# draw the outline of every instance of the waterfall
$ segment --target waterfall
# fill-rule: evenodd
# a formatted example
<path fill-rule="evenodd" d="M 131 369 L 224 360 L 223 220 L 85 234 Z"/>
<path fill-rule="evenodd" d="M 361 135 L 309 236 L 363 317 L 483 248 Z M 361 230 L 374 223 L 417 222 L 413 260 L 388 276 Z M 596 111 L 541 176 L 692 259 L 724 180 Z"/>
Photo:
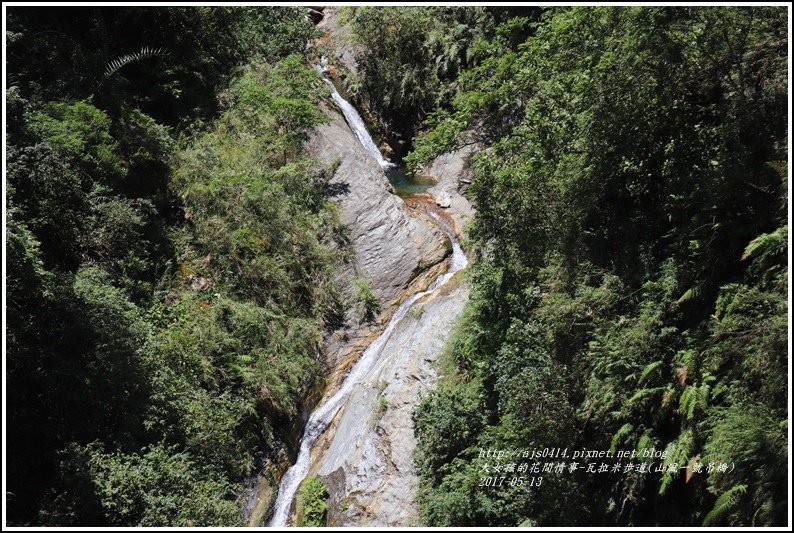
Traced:
<path fill-rule="evenodd" d="M 311 465 L 310 455 L 312 446 L 325 430 L 348 399 L 355 385 L 367 377 L 381 358 L 381 351 L 399 322 L 403 319 L 413 305 L 421 298 L 433 292 L 443 285 L 457 272 L 466 267 L 468 261 L 453 231 L 436 214 L 430 213 L 438 221 L 441 229 L 451 239 L 453 251 L 448 270 L 433 281 L 427 290 L 413 295 L 400 305 L 382 332 L 365 350 L 344 380 L 339 389 L 326 401 L 312 412 L 306 425 L 295 464 L 289 468 L 281 479 L 273 517 L 269 523 L 269 527 L 283 527 L 287 525 L 292 502 L 300 484 L 307 475 Z M 351 129 L 357 136 L 364 147 L 378 162 L 383 169 L 387 170 L 395 166 L 384 158 L 372 139 L 360 115 L 355 108 L 340 95 L 327 75 L 327 59 L 324 55 L 318 68 L 331 91 L 332 97 L 343 113 Z"/>
<path fill-rule="evenodd" d="M 311 466 L 310 455 L 312 445 L 325 430 L 348 399 L 355 385 L 363 380 L 381 358 L 381 351 L 399 322 L 403 319 L 413 305 L 422 297 L 433 292 L 449 281 L 455 273 L 466 267 L 468 260 L 452 230 L 445 225 L 435 214 L 431 214 L 439 223 L 440 228 L 451 239 L 453 251 L 447 272 L 437 277 L 425 291 L 413 295 L 400 305 L 383 331 L 366 349 L 345 379 L 337 392 L 311 414 L 306 426 L 296 462 L 284 475 L 280 484 L 273 517 L 269 527 L 283 527 L 287 525 L 291 505 L 295 494 L 301 482 L 307 475 Z"/>
<path fill-rule="evenodd" d="M 329 87 L 334 101 L 342 112 L 351 130 L 355 133 L 362 145 L 376 160 L 383 169 L 388 170 L 396 165 L 390 162 L 385 159 L 371 137 L 362 118 L 356 109 L 340 95 L 333 83 L 327 74 L 327 67 L 328 63 L 327 59 L 324 55 L 321 60 L 321 64 L 317 67 L 326 83 Z"/>

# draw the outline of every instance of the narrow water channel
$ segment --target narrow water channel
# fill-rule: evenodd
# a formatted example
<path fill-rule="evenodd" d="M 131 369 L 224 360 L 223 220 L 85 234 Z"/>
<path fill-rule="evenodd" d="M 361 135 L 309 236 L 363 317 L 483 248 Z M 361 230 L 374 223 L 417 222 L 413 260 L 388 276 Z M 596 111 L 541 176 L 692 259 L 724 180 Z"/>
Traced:
<path fill-rule="evenodd" d="M 383 331 L 365 350 L 344 380 L 338 391 L 313 411 L 306 425 L 295 464 L 288 469 L 281 480 L 273 516 L 269 524 L 272 527 L 282 527 L 288 525 L 290 511 L 294 497 L 301 483 L 311 468 L 311 450 L 313 445 L 331 423 L 338 412 L 348 400 L 355 385 L 366 378 L 382 357 L 382 349 L 399 323 L 419 299 L 433 292 L 448 282 L 456 272 L 466 267 L 468 261 L 454 233 L 444 223 L 438 225 L 451 241 L 453 251 L 447 272 L 437 277 L 426 290 L 413 295 L 400 305 Z M 431 183 L 423 183 L 407 173 L 401 167 L 383 159 L 356 109 L 340 95 L 331 81 L 324 77 L 331 90 L 333 98 L 344 115 L 351 128 L 356 134 L 364 146 L 380 164 L 398 194 L 404 196 L 424 192 Z"/>

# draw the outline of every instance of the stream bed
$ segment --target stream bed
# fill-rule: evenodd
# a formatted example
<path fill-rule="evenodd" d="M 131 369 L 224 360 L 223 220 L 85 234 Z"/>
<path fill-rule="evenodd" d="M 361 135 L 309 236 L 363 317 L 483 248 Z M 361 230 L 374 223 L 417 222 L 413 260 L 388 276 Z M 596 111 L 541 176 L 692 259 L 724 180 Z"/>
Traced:
<path fill-rule="evenodd" d="M 290 467 L 281 479 L 273 515 L 269 525 L 274 528 L 288 525 L 294 497 L 301 483 L 312 470 L 316 454 L 314 448 L 317 441 L 323 438 L 323 449 L 339 449 L 339 445 L 334 447 L 335 441 L 344 442 L 359 435 L 345 434 L 336 428 L 331 437 L 323 435 L 341 413 L 357 413 L 349 406 L 363 407 L 369 411 L 377 410 L 377 406 L 360 402 L 359 390 L 372 384 L 374 377 L 388 373 L 388 365 L 406 359 L 400 357 L 402 350 L 407 354 L 412 353 L 410 348 L 422 345 L 421 339 L 415 340 L 412 345 L 392 349 L 390 342 L 393 334 L 419 301 L 432 296 L 451 280 L 456 273 L 466 267 L 468 261 L 452 228 L 443 217 L 430 211 L 438 226 L 450 241 L 452 253 L 446 271 L 431 282 L 428 288 L 409 297 L 401 303 L 381 333 L 364 351 L 336 391 L 324 399 L 311 414 L 306 424 L 295 464 Z M 432 185 L 432 181 L 423 182 L 406 173 L 404 169 L 386 160 L 378 150 L 361 117 L 354 107 L 339 94 L 331 80 L 323 76 L 330 89 L 334 101 L 342 112 L 349 127 L 356 134 L 362 145 L 380 165 L 396 193 L 403 198 L 424 191 Z M 439 329 L 437 324 L 431 324 L 438 342 L 432 345 L 433 354 L 421 356 L 422 361 L 429 362 L 440 350 L 439 342 L 443 342 L 452 324 L 446 324 L 444 329 Z M 443 316 L 446 320 L 456 317 L 460 309 L 452 313 L 444 311 Z M 336 464 L 344 459 L 343 454 L 331 457 Z M 408 427 L 411 441 L 413 437 L 409 414 Z M 412 441 L 405 448 L 412 454 Z M 412 316 L 410 322 L 416 322 L 417 316 Z M 431 338 L 425 332 L 420 338 Z M 413 500 L 413 493 L 404 495 Z M 420 379 L 408 376 L 412 382 Z M 343 453 L 347 446 L 342 445 Z"/>

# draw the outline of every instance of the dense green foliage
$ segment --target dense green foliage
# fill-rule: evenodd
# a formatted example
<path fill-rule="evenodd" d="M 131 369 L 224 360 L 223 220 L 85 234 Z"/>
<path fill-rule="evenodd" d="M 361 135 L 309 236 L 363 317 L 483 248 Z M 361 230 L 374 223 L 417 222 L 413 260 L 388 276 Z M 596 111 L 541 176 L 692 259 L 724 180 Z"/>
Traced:
<path fill-rule="evenodd" d="M 478 211 L 470 233 L 472 298 L 448 346 L 441 383 L 414 412 L 422 518 L 428 525 L 783 525 L 787 514 L 787 194 L 787 14 L 784 8 L 568 8 L 543 11 L 537 8 L 359 7 L 345 13 L 361 53 L 359 77 L 345 79 L 346 87 L 405 149 L 421 124 L 408 164 L 415 168 L 457 145 L 480 143 L 469 193 Z M 7 215 L 6 219 L 7 513 L 11 525 L 152 526 L 241 525 L 239 500 L 244 478 L 291 446 L 303 399 L 318 379 L 320 342 L 352 305 L 363 322 L 380 311 L 373 289 L 364 279 L 352 283 L 352 302 L 343 302 L 333 279 L 348 236 L 326 195 L 332 170 L 304 157 L 302 146 L 309 130 L 325 120 L 318 104 L 327 90 L 304 56 L 314 30 L 300 8 L 11 7 L 7 16 Z M 730 472 L 545 474 L 542 486 L 482 488 L 482 449 L 547 448 L 665 450 L 665 464 L 734 463 Z M 326 487 L 312 476 L 301 485 L 301 525 L 322 525 L 328 508 Z"/>
<path fill-rule="evenodd" d="M 67 7 L 50 7 L 46 9 L 12 9 L 8 11 L 8 53 L 13 62 L 9 64 L 9 86 L 19 86 L 23 94 L 42 100 L 79 100 L 93 95 L 100 107 L 114 115 L 123 103 L 132 104 L 165 124 L 190 123 L 196 117 L 209 117 L 217 108 L 216 93 L 224 87 L 233 68 L 257 57 L 272 61 L 290 54 L 302 52 L 314 30 L 300 9 L 264 9 L 260 7 L 201 7 L 158 9 L 139 7 L 101 7 L 78 9 Z"/>
<path fill-rule="evenodd" d="M 318 105 L 325 86 L 301 55 L 313 30 L 300 9 L 268 8 L 9 8 L 8 169 L 7 265 L 8 519 L 10 524 L 142 526 L 238 525 L 241 480 L 288 442 L 302 402 L 317 373 L 321 332 L 342 310 L 332 277 L 337 259 L 338 217 L 324 197 L 328 170 L 300 155 L 307 130 L 324 120 Z"/>
<path fill-rule="evenodd" d="M 300 488 L 299 504 L 299 508 L 296 525 L 300 527 L 320 527 L 325 525 L 325 516 L 328 508 L 327 497 L 327 489 L 317 476 L 310 476 L 303 481 Z"/>
<path fill-rule="evenodd" d="M 496 30 L 477 65 L 461 74 L 454 102 L 432 114 L 410 160 L 414 166 L 470 139 L 471 128 L 485 148 L 474 157 L 476 176 L 470 190 L 478 211 L 470 233 L 478 258 L 473 268 L 473 295 L 464 319 L 447 350 L 453 368 L 415 413 L 423 519 L 430 525 L 517 525 L 531 521 L 543 525 L 785 525 L 787 512 L 787 191 L 786 98 L 787 21 L 784 8 L 573 8 L 547 11 L 539 23 L 515 17 Z M 546 448 L 666 450 L 668 463 L 735 462 L 732 472 L 672 473 L 546 474 L 541 487 L 482 488 L 480 449 Z M 519 44 L 510 38 L 519 26 L 532 33 Z"/>
<path fill-rule="evenodd" d="M 358 59 L 359 73 L 344 80 L 348 91 L 361 102 L 369 106 L 377 122 L 376 126 L 387 136 L 395 136 L 391 140 L 394 148 L 407 147 L 421 121 L 438 106 L 447 103 L 456 90 L 458 76 L 464 69 L 477 63 L 487 36 L 491 35 L 497 22 L 520 8 L 456 7 L 356 7 L 348 9 L 345 21 L 349 25 L 354 41 L 361 46 L 362 52 Z M 528 13 L 534 13 L 537 8 L 522 8 Z"/>

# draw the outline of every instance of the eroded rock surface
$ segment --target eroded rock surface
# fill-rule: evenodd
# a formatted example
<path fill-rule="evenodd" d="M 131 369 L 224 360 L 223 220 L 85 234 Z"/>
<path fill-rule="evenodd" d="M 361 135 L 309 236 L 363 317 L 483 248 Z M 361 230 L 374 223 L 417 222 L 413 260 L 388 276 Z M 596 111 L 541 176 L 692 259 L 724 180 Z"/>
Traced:
<path fill-rule="evenodd" d="M 469 201 L 463 194 L 473 178 L 473 171 L 470 164 L 470 159 L 478 150 L 477 145 L 467 145 L 462 148 L 441 155 L 420 170 L 420 174 L 433 178 L 437 182 L 427 191 L 435 198 L 438 205 L 447 208 L 456 225 L 456 232 L 461 236 L 474 215 L 474 211 Z"/>
<path fill-rule="evenodd" d="M 331 179 L 329 197 L 340 206 L 340 219 L 350 229 L 350 244 L 353 258 L 339 275 L 339 284 L 349 302 L 355 299 L 355 280 L 366 279 L 381 303 L 381 310 L 388 311 L 399 300 L 405 297 L 406 289 L 425 269 L 442 261 L 448 252 L 444 235 L 426 214 L 410 211 L 403 200 L 390 192 L 390 184 L 381 167 L 363 147 L 338 111 L 330 106 L 325 106 L 325 111 L 332 120 L 329 124 L 318 126 L 305 146 L 310 156 L 329 164 L 338 160 L 339 165 Z M 352 344 L 356 339 L 371 334 L 370 327 L 359 323 L 359 317 L 351 309 L 343 327 L 326 341 L 326 363 L 333 368 L 350 354 Z"/>
<path fill-rule="evenodd" d="M 418 526 L 419 515 L 415 497 L 419 481 L 414 472 L 413 460 L 416 444 L 411 416 L 414 407 L 436 384 L 437 376 L 434 366 L 468 298 L 468 287 L 461 279 L 454 279 L 423 302 L 417 303 L 400 323 L 385 346 L 377 368 L 366 381 L 357 385 L 351 397 L 325 435 L 325 440 L 316 444 L 317 456 L 313 469 L 325 482 L 330 492 L 328 526 Z"/>
<path fill-rule="evenodd" d="M 323 17 L 316 25 L 318 29 L 325 33 L 318 44 L 321 50 L 331 55 L 335 59 L 334 63 L 338 64 L 354 75 L 358 75 L 357 61 L 356 57 L 360 52 L 359 48 L 354 44 L 349 28 L 345 25 L 340 23 L 340 11 L 342 8 L 338 6 L 327 6 L 322 10 Z"/>
<path fill-rule="evenodd" d="M 440 262 L 446 254 L 443 233 L 424 215 L 410 213 L 403 200 L 391 193 L 388 179 L 374 158 L 365 151 L 340 114 L 332 109 L 326 108 L 332 119 L 330 124 L 319 126 L 307 143 L 307 151 L 314 158 L 329 163 L 337 159 L 341 161 L 331 181 L 331 199 L 341 207 L 341 221 L 351 229 L 350 238 L 355 254 L 356 267 L 371 281 L 374 291 L 381 301 L 389 304 L 410 282 L 423 267 Z"/>
<path fill-rule="evenodd" d="M 441 353 L 468 298 L 468 288 L 460 273 L 458 278 L 414 307 L 399 324 L 384 348 L 377 368 L 364 383 L 359 383 L 332 426 L 315 445 L 312 472 L 321 476 L 329 490 L 328 526 L 419 526 L 419 512 L 416 500 L 418 480 L 414 470 L 415 437 L 411 414 L 423 396 L 435 387 L 437 376 L 434 364 Z M 402 219 L 403 202 L 391 194 L 386 200 L 377 198 L 387 190 L 387 181 L 376 163 L 358 145 L 343 158 L 333 182 L 358 184 L 339 202 L 343 207 L 343 220 L 353 228 L 351 239 L 356 247 L 357 261 L 372 277 L 381 295 L 398 292 L 410 278 L 411 266 L 417 261 L 436 262 L 446 250 L 436 250 L 423 225 L 429 221 L 420 210 L 411 211 L 414 218 Z M 427 166 L 426 173 L 438 181 L 429 191 L 460 236 L 475 213 L 462 192 L 471 180 L 470 158 L 477 148 L 469 146 L 441 156 Z M 335 144 L 341 140 L 345 145 L 349 142 L 339 135 L 344 124 L 337 117 L 329 127 L 321 127 L 309 143 L 322 148 L 315 157 L 347 148 Z M 393 270 L 392 264 L 404 270 Z"/>

